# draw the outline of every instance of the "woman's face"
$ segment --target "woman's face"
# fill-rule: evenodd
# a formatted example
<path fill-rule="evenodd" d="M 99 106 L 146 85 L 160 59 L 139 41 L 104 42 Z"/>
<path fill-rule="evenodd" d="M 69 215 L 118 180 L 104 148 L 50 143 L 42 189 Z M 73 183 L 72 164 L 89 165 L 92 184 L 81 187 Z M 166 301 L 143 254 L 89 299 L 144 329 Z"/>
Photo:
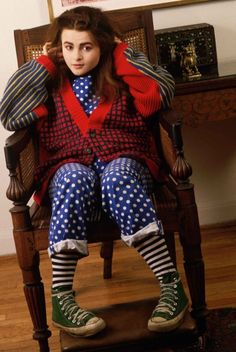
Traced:
<path fill-rule="evenodd" d="M 62 53 L 66 64 L 73 74 L 77 76 L 81 76 L 86 74 L 96 67 L 100 60 L 101 52 L 99 47 L 94 37 L 91 32 L 87 31 L 80 31 L 72 29 L 64 29 L 61 35 L 62 49 Z"/>

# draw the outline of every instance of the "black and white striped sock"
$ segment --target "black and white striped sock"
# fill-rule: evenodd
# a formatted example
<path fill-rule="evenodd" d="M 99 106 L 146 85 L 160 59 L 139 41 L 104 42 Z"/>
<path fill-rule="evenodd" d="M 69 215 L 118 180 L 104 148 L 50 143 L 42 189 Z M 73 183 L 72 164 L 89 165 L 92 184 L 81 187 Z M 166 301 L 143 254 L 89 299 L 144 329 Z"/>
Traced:
<path fill-rule="evenodd" d="M 176 270 L 169 253 L 164 237 L 160 237 L 157 235 L 152 235 L 151 237 L 145 238 L 134 245 L 137 250 L 144 259 L 159 281 L 161 280 L 164 274 L 171 272 L 175 272 Z"/>
<path fill-rule="evenodd" d="M 57 289 L 59 287 L 66 286 L 72 289 L 74 276 L 78 259 L 78 256 L 73 254 L 56 254 L 51 256 L 52 266 L 52 287 L 53 289 Z"/>

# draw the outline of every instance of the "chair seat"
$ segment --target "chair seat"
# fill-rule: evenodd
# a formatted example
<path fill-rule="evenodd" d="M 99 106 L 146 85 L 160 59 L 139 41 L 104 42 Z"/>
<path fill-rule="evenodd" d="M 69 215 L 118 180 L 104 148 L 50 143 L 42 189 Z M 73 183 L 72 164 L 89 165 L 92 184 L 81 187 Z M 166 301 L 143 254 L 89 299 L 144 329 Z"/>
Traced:
<path fill-rule="evenodd" d="M 158 347 L 162 347 L 168 344 L 168 349 L 181 343 L 185 345 L 197 339 L 197 331 L 195 321 L 191 318 L 190 313 L 186 314 L 183 324 L 174 332 L 161 334 L 160 333 L 150 332 L 147 328 L 147 323 L 152 311 L 157 303 L 157 297 L 149 299 L 127 303 L 118 304 L 93 310 L 106 321 L 107 326 L 104 331 L 95 336 L 88 338 L 82 338 L 74 337 L 62 331 L 60 333 L 61 351 L 73 352 L 71 351 L 84 352 L 107 351 L 116 352 L 120 351 L 124 352 L 137 351 L 151 351 L 154 347 L 156 352 Z"/>

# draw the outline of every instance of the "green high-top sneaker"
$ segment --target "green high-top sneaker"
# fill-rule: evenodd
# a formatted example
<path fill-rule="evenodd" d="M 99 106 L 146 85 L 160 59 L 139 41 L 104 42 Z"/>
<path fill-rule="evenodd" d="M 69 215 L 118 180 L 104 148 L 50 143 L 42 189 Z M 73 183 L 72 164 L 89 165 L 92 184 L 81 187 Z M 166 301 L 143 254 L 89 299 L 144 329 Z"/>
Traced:
<path fill-rule="evenodd" d="M 53 324 L 63 330 L 71 334 L 84 337 L 91 336 L 96 334 L 105 328 L 105 323 L 103 319 L 97 317 L 91 312 L 81 309 L 78 305 L 75 300 L 75 296 L 74 292 L 70 289 L 65 292 L 65 287 L 57 289 L 52 289 L 52 309 L 53 307 L 52 318 Z"/>
<path fill-rule="evenodd" d="M 168 332 L 173 330 L 180 326 L 183 320 L 185 313 L 188 308 L 188 299 L 184 291 L 182 283 L 179 276 L 177 272 L 173 272 L 164 275 L 160 283 L 161 291 L 160 298 L 158 303 L 153 312 L 151 317 L 148 322 L 148 328 L 150 331 L 161 332 Z"/>

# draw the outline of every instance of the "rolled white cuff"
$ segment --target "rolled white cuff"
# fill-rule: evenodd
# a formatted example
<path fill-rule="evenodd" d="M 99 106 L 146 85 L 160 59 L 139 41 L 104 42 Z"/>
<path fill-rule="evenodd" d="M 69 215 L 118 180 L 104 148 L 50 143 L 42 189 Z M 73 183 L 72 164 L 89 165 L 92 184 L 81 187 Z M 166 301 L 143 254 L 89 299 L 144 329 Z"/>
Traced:
<path fill-rule="evenodd" d="M 67 239 L 54 244 L 52 247 L 53 247 L 54 251 L 51 250 L 50 247 L 48 249 L 49 257 L 51 257 L 51 255 L 56 253 L 56 254 L 60 253 L 65 252 L 76 254 L 78 254 L 78 257 L 81 258 L 89 255 L 87 241 L 83 240 L 81 240 Z"/>
<path fill-rule="evenodd" d="M 159 219 L 157 222 L 153 222 L 147 225 L 147 226 L 133 234 L 134 235 L 128 235 L 121 234 L 121 238 L 126 245 L 130 247 L 132 246 L 139 241 L 145 238 L 150 236 L 150 234 L 157 235 L 164 235 L 164 232 L 162 223 Z"/>

